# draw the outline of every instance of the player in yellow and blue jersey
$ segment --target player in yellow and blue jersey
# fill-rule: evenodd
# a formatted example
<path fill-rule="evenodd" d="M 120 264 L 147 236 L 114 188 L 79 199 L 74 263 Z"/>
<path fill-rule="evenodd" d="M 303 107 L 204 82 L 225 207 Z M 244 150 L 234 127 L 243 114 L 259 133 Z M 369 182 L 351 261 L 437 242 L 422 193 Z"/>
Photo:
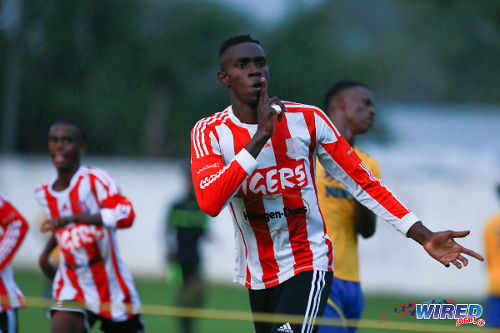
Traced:
<path fill-rule="evenodd" d="M 319 203 L 327 228 L 327 232 L 333 243 L 334 251 L 334 278 L 323 318 L 342 319 L 360 319 L 365 301 L 361 290 L 358 263 L 358 234 L 365 238 L 371 237 L 375 231 L 375 215 L 352 197 L 341 184 L 327 173 L 321 165 L 317 162 L 317 183 Z M 339 131 L 359 155 L 367 169 L 371 171 L 376 178 L 380 178 L 380 171 L 377 161 L 359 149 L 355 144 L 355 136 L 366 132 L 371 126 L 375 118 L 374 98 L 372 92 L 364 84 L 354 81 L 340 81 L 333 84 L 326 94 L 324 104 L 325 111 Z M 325 326 L 320 326 L 319 333 L 342 332 L 355 332 L 356 328 Z"/>
<path fill-rule="evenodd" d="M 488 273 L 488 296 L 486 306 L 486 325 L 489 327 L 495 327 L 500 328 L 500 212 L 492 217 L 487 224 L 485 228 L 484 234 L 485 250 Z M 500 184 L 498 184 L 496 189 L 499 199 L 500 197 Z"/>

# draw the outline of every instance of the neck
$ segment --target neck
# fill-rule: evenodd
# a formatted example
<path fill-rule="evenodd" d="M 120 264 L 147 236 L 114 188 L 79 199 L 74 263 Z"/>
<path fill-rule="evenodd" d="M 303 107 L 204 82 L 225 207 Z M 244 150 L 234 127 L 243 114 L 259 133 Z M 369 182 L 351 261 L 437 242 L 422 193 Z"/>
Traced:
<path fill-rule="evenodd" d="M 242 123 L 251 124 L 257 124 L 257 105 L 251 105 L 243 103 L 242 101 L 237 99 L 231 98 L 232 105 L 232 109 L 234 114 Z"/>
<path fill-rule="evenodd" d="M 337 129 L 338 129 L 340 133 L 348 143 L 352 146 L 354 145 L 355 141 L 355 134 L 349 127 L 344 119 L 335 114 L 331 116 L 332 121 Z"/>
<path fill-rule="evenodd" d="M 57 169 L 58 177 L 56 181 L 53 186 L 54 191 L 55 190 L 62 190 L 67 188 L 68 187 L 73 176 L 79 168 L 81 164 L 79 164 L 67 169 Z"/>

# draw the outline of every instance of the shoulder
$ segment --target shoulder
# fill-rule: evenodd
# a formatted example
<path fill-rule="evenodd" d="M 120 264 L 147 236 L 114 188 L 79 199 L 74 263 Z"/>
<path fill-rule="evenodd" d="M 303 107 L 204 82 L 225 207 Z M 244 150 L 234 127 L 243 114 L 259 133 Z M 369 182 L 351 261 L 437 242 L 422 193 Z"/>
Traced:
<path fill-rule="evenodd" d="M 109 185 L 114 184 L 114 181 L 108 172 L 100 168 L 86 165 L 87 166 L 82 166 L 80 172 L 82 177 L 91 178 L 98 180 L 105 185 Z"/>
<path fill-rule="evenodd" d="M 50 182 L 50 180 L 48 180 L 40 184 L 36 187 L 34 191 L 35 195 L 36 196 L 43 195 L 45 191 L 45 189 L 49 186 Z"/>
<path fill-rule="evenodd" d="M 226 120 L 229 116 L 229 112 L 227 107 L 226 109 L 220 112 L 218 112 L 208 117 L 203 118 L 196 123 L 193 127 L 192 131 L 195 132 L 202 132 L 206 130 L 207 128 L 211 128 L 216 126 L 226 121 Z"/>
<path fill-rule="evenodd" d="M 285 106 L 287 110 L 287 112 L 298 112 L 309 113 L 324 114 L 322 110 L 318 107 L 316 106 L 299 103 L 288 101 L 282 101 Z"/>

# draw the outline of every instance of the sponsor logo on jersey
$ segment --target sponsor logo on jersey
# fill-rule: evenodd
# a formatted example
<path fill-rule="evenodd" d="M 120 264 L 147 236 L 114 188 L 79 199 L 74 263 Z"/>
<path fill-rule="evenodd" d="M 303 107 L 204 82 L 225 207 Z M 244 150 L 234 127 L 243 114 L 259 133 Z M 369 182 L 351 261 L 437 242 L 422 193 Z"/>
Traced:
<path fill-rule="evenodd" d="M 291 208 L 285 207 L 280 211 L 266 212 L 261 214 L 257 213 L 248 213 L 245 211 L 243 212 L 243 216 L 246 221 L 255 220 L 263 220 L 268 223 L 272 219 L 280 219 L 284 217 L 299 215 L 306 215 L 308 211 L 306 206 L 301 207 L 293 209 Z"/>
<path fill-rule="evenodd" d="M 287 164 L 287 167 L 283 167 L 279 168 L 273 167 L 255 170 L 254 173 L 243 182 L 237 196 L 239 197 L 243 197 L 259 195 L 272 195 L 302 188 L 308 184 L 304 161 L 295 161 Z"/>
<path fill-rule="evenodd" d="M 283 231 L 289 231 L 287 220 L 291 218 L 299 218 L 299 223 L 294 223 L 294 229 L 303 223 L 304 223 L 309 215 L 310 211 L 309 203 L 300 196 L 288 194 L 279 194 L 271 196 L 266 196 L 248 201 L 242 209 L 241 216 L 244 223 L 250 226 L 255 230 L 261 231 L 266 233 L 271 232 L 277 232 L 278 234 Z M 262 201 L 273 201 L 281 199 L 284 204 L 287 200 L 287 198 L 297 202 L 299 201 L 303 204 L 293 207 L 289 207 L 285 206 L 271 211 L 261 211 Z"/>
<path fill-rule="evenodd" d="M 70 251 L 91 245 L 95 243 L 104 237 L 104 233 L 101 227 L 97 227 L 93 225 L 84 225 L 78 224 L 65 228 L 59 229 L 56 235 L 58 244 L 61 248 L 61 249 Z"/>

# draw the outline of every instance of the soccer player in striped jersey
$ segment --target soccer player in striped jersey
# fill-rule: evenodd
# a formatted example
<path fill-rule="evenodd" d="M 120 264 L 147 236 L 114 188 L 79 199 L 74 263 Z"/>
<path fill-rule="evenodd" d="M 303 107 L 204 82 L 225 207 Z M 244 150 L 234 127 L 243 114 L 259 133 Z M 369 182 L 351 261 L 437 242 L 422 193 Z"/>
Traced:
<path fill-rule="evenodd" d="M 328 236 L 318 203 L 315 176 L 315 162 L 317 157 L 328 173 L 340 181 L 356 199 L 405 235 L 419 242 L 431 256 L 446 266 L 453 264 L 460 268 L 468 263 L 462 252 L 483 261 L 482 256 L 457 244 L 453 238 L 466 236 L 468 232 L 432 232 L 377 179 L 373 175 L 323 112 L 317 107 L 291 102 L 283 102 L 276 97 L 269 98 L 267 94 L 269 71 L 265 54 L 259 42 L 248 35 L 231 37 L 222 44 L 219 53 L 220 71 L 217 78 L 229 91 L 232 105 L 222 111 L 197 122 L 192 131 L 191 144 L 191 168 L 197 199 L 201 210 L 214 217 L 227 205 L 234 221 L 236 257 L 234 280 L 249 288 L 250 305 L 253 312 L 292 314 L 302 316 L 301 323 L 279 321 L 271 324 L 254 321 L 256 332 L 316 332 L 318 319 L 323 313 L 332 280 L 333 262 L 332 243 Z"/>
<path fill-rule="evenodd" d="M 488 275 L 488 295 L 486 305 L 486 325 L 489 327 L 493 327 L 500 328 L 500 213 L 498 213 L 488 221 L 484 230 L 484 235 L 485 251 Z M 498 184 L 496 188 L 496 193 L 500 199 L 500 184 Z"/>
<path fill-rule="evenodd" d="M 53 297 L 55 304 L 50 308 L 51 316 L 51 332 L 87 332 L 97 320 L 101 320 L 101 330 L 105 332 L 143 332 L 143 325 L 140 313 L 140 300 L 130 273 L 119 256 L 115 233 L 116 229 L 131 227 L 135 214 L 131 203 L 120 191 L 113 179 L 104 170 L 80 164 L 80 159 L 87 147 L 85 131 L 80 122 L 70 118 L 63 118 L 53 123 L 49 130 L 48 148 L 52 161 L 57 171 L 57 175 L 40 186 L 35 191 L 35 197 L 45 212 L 51 218 L 41 225 L 41 232 L 52 232 L 51 237 L 41 255 L 39 262 L 43 272 L 53 283 Z M 49 254 L 56 245 L 60 248 L 60 261 L 58 267 L 54 267 L 48 260 Z"/>
<path fill-rule="evenodd" d="M 10 263 L 23 240 L 29 228 L 28 224 L 24 218 L 10 202 L 8 202 L 0 193 L 0 226 L 1 230 L 0 243 L 0 298 L 1 302 L 0 307 L 0 332 L 9 333 L 14 333 L 18 332 L 17 321 L 17 309 L 24 306 L 24 298 L 22 293 L 17 286 L 14 279 L 14 274 Z"/>
<path fill-rule="evenodd" d="M 320 163 L 317 167 L 317 183 L 319 204 L 326 224 L 328 235 L 333 242 L 334 254 L 334 274 L 332 286 L 323 317 L 342 320 L 347 319 L 357 320 L 361 318 L 364 302 L 360 284 L 357 241 L 358 234 L 366 238 L 371 237 L 375 231 L 375 214 L 355 200 L 343 185 L 326 172 Z M 361 150 L 355 145 L 355 137 L 366 132 L 371 126 L 375 117 L 374 98 L 372 93 L 364 84 L 354 81 L 337 81 L 329 88 L 324 98 L 324 110 L 344 138 L 353 148 L 367 168 L 376 178 L 380 178 L 380 171 L 377 161 Z M 357 327 L 322 326 L 317 330 L 321 333 L 346 332 L 354 333 Z"/>

